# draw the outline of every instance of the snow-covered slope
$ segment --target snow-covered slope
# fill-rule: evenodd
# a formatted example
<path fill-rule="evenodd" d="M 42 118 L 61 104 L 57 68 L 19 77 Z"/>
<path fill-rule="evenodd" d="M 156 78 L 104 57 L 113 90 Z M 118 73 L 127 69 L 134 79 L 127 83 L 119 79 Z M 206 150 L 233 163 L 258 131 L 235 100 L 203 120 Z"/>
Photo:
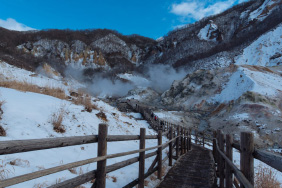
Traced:
<path fill-rule="evenodd" d="M 138 135 L 140 128 L 147 128 L 146 134 L 151 135 L 156 134 L 153 130 L 149 129 L 148 123 L 143 120 L 137 120 L 133 117 L 141 116 L 137 114 L 126 114 L 98 99 L 92 97 L 92 103 L 96 106 L 91 112 L 87 112 L 83 105 L 75 105 L 73 102 L 52 97 L 47 95 L 36 93 L 18 91 L 13 89 L 0 87 L 0 101 L 4 101 L 2 108 L 3 112 L 0 124 L 6 132 L 6 136 L 0 136 L 0 141 L 11 140 L 34 139 L 46 138 L 76 136 L 91 135 L 98 135 L 98 123 L 107 123 L 109 126 L 109 135 Z M 20 175 L 85 159 L 92 158 L 97 156 L 97 144 L 88 144 L 84 145 L 76 146 L 30 152 L 0 156 L 0 177 L 3 179 Z M 58 87 L 63 87 L 66 92 L 75 90 L 80 85 L 70 84 L 71 82 L 51 79 L 42 75 L 34 76 L 34 73 L 13 67 L 2 62 L 0 68 L 0 75 L 1 79 L 17 80 L 20 82 L 27 82 L 44 87 L 49 84 Z M 96 169 L 96 163 L 94 163 L 54 174 L 13 186 L 11 186 L 16 188 L 21 187 L 25 188 L 36 187 L 47 187 L 51 185 L 79 175 L 87 172 Z M 115 187 L 120 188 L 138 177 L 138 163 L 129 166 L 108 174 L 107 179 L 107 187 L 113 188 Z M 139 149 L 139 141 L 128 141 L 126 142 L 120 142 L 108 143 L 108 154 L 117 153 Z M 52 119 L 61 112 L 63 117 L 62 125 L 66 131 L 60 134 L 53 129 Z M 107 165 L 122 161 L 137 155 L 133 155 L 107 160 Z M 146 147 L 157 145 L 157 140 L 146 141 Z M 106 115 L 106 119 L 100 119 L 96 114 L 102 112 Z M 154 159 L 154 158 L 150 158 L 146 160 L 146 170 Z M 152 187 L 158 183 L 158 180 L 149 182 L 148 187 Z M 86 183 L 83 187 L 91 187 L 91 183 Z M 167 141 L 164 138 L 163 142 Z"/>
<path fill-rule="evenodd" d="M 268 66 L 276 66 L 281 64 L 282 62 L 282 25 L 281 23 L 278 27 L 271 31 L 265 34 L 260 37 L 250 45 L 244 49 L 242 54 L 235 58 L 235 60 L 236 64 L 241 65 L 247 64 L 247 65 Z"/>
<path fill-rule="evenodd" d="M 239 67 L 237 71 L 230 76 L 228 83 L 224 84 L 222 91 L 213 98 L 217 102 L 226 102 L 237 99 L 242 96 L 245 92 L 250 91 L 255 92 L 262 95 L 269 96 L 277 96 L 281 93 L 282 85 L 282 78 L 279 72 L 273 72 L 269 69 L 261 67 L 249 66 L 242 66 L 244 67 Z"/>
<path fill-rule="evenodd" d="M 265 0 L 263 4 L 257 9 L 250 13 L 249 17 L 249 21 L 252 21 L 256 19 L 256 20 L 263 21 L 270 13 L 271 15 L 271 12 L 277 8 L 279 7 L 276 5 L 282 4 L 282 1 L 280 0 Z"/>

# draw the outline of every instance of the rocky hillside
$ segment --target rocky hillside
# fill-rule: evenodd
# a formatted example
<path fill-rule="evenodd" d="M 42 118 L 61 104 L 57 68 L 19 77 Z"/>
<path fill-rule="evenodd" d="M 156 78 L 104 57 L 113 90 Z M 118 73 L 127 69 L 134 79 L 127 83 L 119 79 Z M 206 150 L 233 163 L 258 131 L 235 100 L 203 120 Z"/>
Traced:
<path fill-rule="evenodd" d="M 282 21 L 282 0 L 257 0 L 240 4 L 222 13 L 205 18 L 193 24 L 186 25 L 185 27 L 172 31 L 158 41 L 137 35 L 126 36 L 122 35 L 115 31 L 103 29 L 75 31 L 67 30 L 48 30 L 32 32 L 23 32 L 9 31 L 0 27 L 0 59 L 11 64 L 31 70 L 35 70 L 39 66 L 46 62 L 58 71 L 63 73 L 66 66 L 70 65 L 76 69 L 84 70 L 88 69 L 87 73 L 93 75 L 95 70 L 109 72 L 114 76 L 118 73 L 124 73 L 130 71 L 136 70 L 140 71 L 145 70 L 143 65 L 160 64 L 173 65 L 174 67 L 187 68 L 191 71 L 203 68 L 209 69 L 224 66 L 228 66 L 236 61 L 237 56 L 241 54 L 241 50 L 265 33 L 274 28 Z M 270 58 L 275 58 L 279 54 Z"/>
<path fill-rule="evenodd" d="M 272 29 L 282 22 L 282 0 L 257 0 L 240 4 L 220 14 L 208 17 L 179 29 L 171 32 L 155 47 L 155 55 L 151 56 L 147 59 L 148 62 L 172 64 L 175 67 L 182 67 L 184 66 L 194 70 L 201 68 L 214 68 L 220 66 L 227 66 L 234 62 L 235 57 L 240 54 L 242 49 L 247 46 L 263 34 Z"/>
<path fill-rule="evenodd" d="M 21 32 L 11 31 L 1 28 L 0 29 L 1 37 L 0 58 L 6 62 L 29 69 L 35 69 L 45 61 L 62 73 L 66 66 L 71 65 L 75 68 L 80 69 L 92 68 L 93 69 L 114 70 L 123 72 L 126 70 L 132 70 L 141 62 L 143 57 L 150 51 L 150 46 L 157 44 L 154 40 L 144 37 L 136 35 L 124 36 L 115 31 L 103 29 L 78 31 L 64 30 L 49 30 L 43 31 Z"/>
<path fill-rule="evenodd" d="M 214 129 L 222 129 L 223 131 L 232 133 L 238 136 L 238 132 L 246 130 L 256 132 L 256 143 L 278 147 L 282 147 L 279 133 L 282 128 L 281 124 L 282 120 L 282 63 L 282 33 L 282 24 L 279 24 L 277 27 L 261 36 L 245 48 L 241 49 L 241 53 L 234 59 L 235 63 L 225 67 L 221 67 L 209 70 L 205 69 L 200 69 L 187 75 L 183 80 L 174 82 L 171 88 L 161 95 L 161 103 L 173 109 L 188 111 L 202 114 L 201 118 L 206 120 L 209 128 Z"/>

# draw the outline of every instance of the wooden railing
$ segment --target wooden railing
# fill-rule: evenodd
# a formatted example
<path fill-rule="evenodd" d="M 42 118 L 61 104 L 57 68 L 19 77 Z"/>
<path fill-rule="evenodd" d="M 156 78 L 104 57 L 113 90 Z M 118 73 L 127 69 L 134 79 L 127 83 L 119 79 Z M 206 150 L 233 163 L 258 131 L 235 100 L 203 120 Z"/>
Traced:
<path fill-rule="evenodd" d="M 263 162 L 269 166 L 281 172 L 282 172 L 282 156 L 278 155 L 265 151 L 256 149 L 254 146 L 254 137 L 253 133 L 249 132 L 241 132 L 240 144 L 233 143 L 233 138 L 231 134 L 223 135 L 219 129 L 217 132 L 214 132 L 213 147 L 213 154 L 216 162 L 220 188 L 228 187 L 233 187 L 233 185 L 237 188 L 241 187 L 250 188 L 254 188 L 254 158 L 259 160 Z M 240 153 L 240 170 L 233 162 L 233 148 L 237 149 Z"/>
<path fill-rule="evenodd" d="M 106 184 L 106 174 L 135 163 L 139 161 L 139 169 L 138 178 L 123 187 L 130 188 L 138 185 L 139 188 L 144 188 L 144 179 L 157 171 L 159 180 L 162 178 L 162 164 L 169 159 L 169 166 L 172 166 L 172 160 L 177 159 L 182 155 L 191 150 L 192 142 L 192 132 L 194 143 L 203 146 L 207 145 L 213 147 L 213 153 L 218 173 L 220 188 L 227 187 L 242 187 L 251 188 L 254 184 L 254 158 L 255 158 L 282 172 L 282 157 L 265 151 L 259 150 L 254 148 L 253 137 L 253 133 L 241 133 L 241 145 L 234 143 L 231 135 L 224 136 L 221 131 L 214 132 L 213 138 L 210 133 L 201 132 L 183 127 L 161 120 L 155 121 L 151 116 L 152 110 L 133 101 L 127 102 L 148 121 L 150 125 L 158 134 L 156 135 L 146 135 L 146 129 L 140 128 L 140 135 L 108 135 L 108 126 L 105 124 L 99 124 L 99 135 L 83 136 L 26 140 L 4 141 L 0 142 L 0 155 L 17 153 L 47 149 L 71 146 L 94 143 L 98 143 L 98 155 L 97 157 L 71 163 L 31 173 L 0 181 L 0 187 L 5 187 L 17 184 L 44 176 L 76 167 L 92 163 L 97 162 L 97 169 L 57 184 L 50 186 L 51 188 L 68 187 L 75 187 L 95 179 L 95 182 L 92 187 L 101 188 L 105 188 Z M 107 155 L 107 142 L 129 141 L 131 140 L 139 140 L 140 144 L 139 149 L 131 151 Z M 139 157 L 135 157 L 107 166 L 105 161 L 108 159 L 139 153 Z M 233 147 L 241 152 L 240 171 L 233 162 Z M 145 148 L 145 140 L 149 139 L 158 139 L 158 145 L 150 148 Z M 150 158 L 156 156 L 146 173 L 145 172 L 145 159 Z M 169 146 L 169 154 L 163 160 L 162 151 Z M 169 140 L 165 143 L 162 143 L 162 136 L 166 136 Z M 146 154 L 147 150 L 152 152 Z"/>
<path fill-rule="evenodd" d="M 205 145 L 213 147 L 213 153 L 216 165 L 217 165 L 217 173 L 219 180 L 219 184 L 220 188 L 228 188 L 233 187 L 233 185 L 237 188 L 242 187 L 249 188 L 253 188 L 254 184 L 254 158 L 259 160 L 263 162 L 269 166 L 281 172 L 282 172 L 282 156 L 272 153 L 254 148 L 254 144 L 253 133 L 241 132 L 241 144 L 235 143 L 234 144 L 232 135 L 228 135 L 228 134 L 224 136 L 220 130 L 216 132 L 212 133 L 202 131 L 202 133 L 196 129 L 188 129 L 188 134 L 190 138 L 189 144 L 191 148 L 191 141 L 193 140 L 195 144 L 200 145 L 204 147 Z M 153 127 L 155 129 L 161 129 L 166 130 L 166 125 L 171 126 L 177 129 L 183 130 L 187 131 L 187 128 L 180 127 L 173 124 L 166 122 L 164 127 L 161 126 L 160 121 L 156 121 L 152 120 L 149 115 L 153 111 L 148 108 L 141 106 L 133 100 L 133 102 L 129 102 L 134 108 L 133 104 L 135 104 L 135 107 L 148 121 L 152 121 Z M 232 148 L 237 149 L 240 153 L 240 170 L 233 162 L 233 152 Z"/>
<path fill-rule="evenodd" d="M 0 155 L 18 153 L 32 151 L 55 148 L 71 146 L 94 143 L 98 143 L 98 156 L 94 158 L 75 162 L 51 168 L 38 171 L 31 173 L 0 181 L 0 187 L 5 187 L 18 184 L 27 181 L 51 174 L 70 169 L 76 167 L 92 163 L 97 162 L 97 169 L 76 177 L 60 183 L 50 186 L 51 188 L 68 187 L 75 187 L 95 179 L 95 182 L 92 187 L 103 188 L 106 186 L 106 173 L 108 173 L 127 166 L 137 162 L 139 162 L 139 177 L 125 186 L 126 188 L 133 187 L 138 184 L 140 188 L 144 187 L 144 179 L 151 175 L 153 173 L 157 171 L 159 180 L 162 178 L 162 164 L 167 160 L 169 160 L 169 166 L 172 166 L 172 159 L 178 159 L 180 155 L 184 154 L 191 149 L 191 137 L 187 130 L 185 130 L 179 126 L 175 129 L 176 126 L 170 125 L 165 121 L 166 127 L 154 124 L 151 121 L 151 125 L 159 133 L 156 135 L 146 135 L 146 130 L 143 128 L 140 129 L 140 135 L 108 135 L 108 126 L 105 124 L 99 124 L 99 131 L 98 135 L 86 136 L 82 136 L 59 138 L 38 139 L 28 140 L 22 140 L 4 141 L 0 142 Z M 107 142 L 127 141 L 131 140 L 140 140 L 140 146 L 138 150 L 107 155 Z M 106 160 L 108 159 L 135 154 L 139 153 L 139 157 L 135 157 L 106 167 Z M 145 148 L 145 139 L 158 139 L 158 145 L 154 147 Z M 153 156 L 157 156 L 145 174 L 145 159 Z M 163 160 L 162 151 L 169 146 L 169 154 Z M 166 143 L 162 143 L 162 136 L 166 136 L 170 139 Z M 149 153 L 145 154 L 146 151 L 156 150 Z M 175 156 L 172 155 L 175 150 Z"/>

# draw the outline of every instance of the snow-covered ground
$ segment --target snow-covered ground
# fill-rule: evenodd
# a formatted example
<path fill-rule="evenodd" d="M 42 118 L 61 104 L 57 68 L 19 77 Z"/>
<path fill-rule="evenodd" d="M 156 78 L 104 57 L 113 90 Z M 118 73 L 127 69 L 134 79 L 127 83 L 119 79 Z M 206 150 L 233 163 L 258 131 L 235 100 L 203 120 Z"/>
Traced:
<path fill-rule="evenodd" d="M 137 120 L 134 118 L 140 118 L 140 114 L 133 113 L 129 114 L 122 113 L 117 109 L 98 99 L 92 98 L 92 102 L 98 107 L 90 113 L 85 111 L 83 105 L 75 105 L 71 101 L 63 100 L 46 95 L 28 92 L 23 92 L 12 89 L 0 87 L 0 101 L 4 101 L 2 108 L 4 112 L 0 121 L 1 125 L 6 131 L 7 136 L 1 136 L 0 141 L 13 140 L 34 139 L 60 137 L 91 135 L 98 135 L 98 125 L 101 123 L 108 123 L 109 135 L 139 135 L 140 128 L 146 128 L 146 135 L 152 135 L 156 134 L 149 126 L 147 122 L 143 120 Z M 0 156 L 0 178 L 9 178 L 69 163 L 95 157 L 97 156 L 97 144 L 82 145 L 14 154 Z M 60 78 L 53 79 L 14 67 L 2 62 L 0 64 L 0 73 L 1 79 L 14 80 L 31 83 L 43 87 L 50 86 L 63 88 L 66 92 L 81 87 L 79 83 L 64 80 Z M 47 187 L 51 185 L 77 176 L 92 170 L 96 169 L 96 163 L 61 172 L 19 184 L 11 187 L 21 188 L 40 187 Z M 119 170 L 107 174 L 107 187 L 114 188 L 120 188 L 138 177 L 138 162 Z M 118 153 L 135 150 L 139 148 L 139 141 L 128 141 L 124 142 L 114 142 L 108 143 L 108 154 Z M 65 133 L 58 133 L 54 131 L 51 121 L 54 115 L 58 113 L 63 110 L 63 119 L 62 124 L 66 130 Z M 137 154 L 107 160 L 107 166 L 139 155 Z M 157 145 L 157 140 L 146 140 L 146 147 L 152 147 Z M 107 121 L 99 119 L 96 114 L 102 111 L 106 114 Z M 147 171 L 154 159 L 153 157 L 146 159 L 145 167 Z M 147 187 L 153 187 L 160 181 L 153 177 Z M 85 183 L 84 187 L 91 187 L 91 183 Z M 163 155 L 165 158 L 167 150 L 163 150 Z M 167 141 L 164 137 L 163 144 Z"/>
<path fill-rule="evenodd" d="M 260 70 L 254 67 L 250 66 L 243 66 L 238 68 L 238 70 L 230 76 L 229 81 L 223 87 L 223 89 L 220 94 L 215 95 L 211 100 L 212 101 L 224 102 L 238 99 L 241 96 L 248 91 L 252 91 L 263 95 L 270 96 L 275 96 L 281 93 L 282 83 L 282 77 L 278 74 L 273 73 L 266 71 L 262 69 Z"/>
<path fill-rule="evenodd" d="M 180 114 L 179 112 L 175 111 L 155 111 L 154 114 L 159 118 L 166 121 L 171 123 L 172 124 L 178 124 L 178 125 L 183 123 L 184 117 L 183 113 Z"/>
<path fill-rule="evenodd" d="M 263 4 L 257 9 L 254 11 L 250 13 L 249 17 L 249 21 L 255 20 L 256 19 L 260 21 L 262 21 L 276 8 L 278 7 L 274 5 L 276 5 L 282 2 L 275 0 L 265 0 Z"/>
<path fill-rule="evenodd" d="M 282 24 L 280 24 L 273 30 L 268 32 L 260 37 L 247 47 L 244 49 L 242 55 L 235 57 L 235 61 L 237 65 L 246 65 L 267 66 L 277 66 L 282 60 L 282 54 L 281 50 L 282 44 Z"/>
<path fill-rule="evenodd" d="M 0 88 L 1 100 L 5 101 L 3 108 L 4 113 L 1 122 L 1 124 L 8 135 L 4 137 L 0 137 L 1 141 L 8 140 L 16 140 L 42 138 L 61 137 L 74 136 L 93 135 L 98 133 L 98 124 L 104 122 L 95 115 L 101 110 L 106 114 L 108 120 L 109 130 L 109 135 L 138 135 L 140 128 L 148 128 L 147 122 L 143 120 L 137 122 L 134 118 L 130 118 L 116 109 L 102 102 L 97 102 L 98 110 L 93 110 L 91 113 L 83 111 L 84 107 L 75 105 L 67 101 L 40 94 L 20 92 L 12 89 Z M 3 168 L 7 172 L 4 176 L 7 178 L 16 176 L 68 163 L 90 158 L 97 156 L 97 144 L 89 144 L 76 146 L 52 149 L 1 156 L 0 158 Z M 91 164 L 76 169 L 76 174 L 66 171 L 54 174 L 11 187 L 32 187 L 43 182 L 45 186 L 54 184 L 58 181 L 62 181 L 76 176 L 81 173 L 96 169 L 96 164 Z M 120 187 L 138 177 L 138 163 L 132 165 L 108 174 L 107 187 Z M 139 149 L 139 141 L 129 141 L 127 142 L 116 142 L 108 144 L 108 154 L 117 153 Z M 61 107 L 65 111 L 64 118 L 62 123 L 66 129 L 66 133 L 56 133 L 50 121 L 54 112 L 56 114 Z M 108 160 L 107 163 L 109 165 L 138 155 L 132 155 L 130 156 L 122 157 Z M 146 147 L 151 147 L 157 145 L 157 140 L 150 140 L 146 142 Z M 153 157 L 146 160 L 146 168 L 148 169 L 154 158 Z M 152 135 L 156 133 L 150 129 L 147 129 L 147 134 Z M 112 177 L 116 177 L 117 181 L 114 183 Z M 86 184 L 85 187 L 90 187 L 92 184 Z"/>

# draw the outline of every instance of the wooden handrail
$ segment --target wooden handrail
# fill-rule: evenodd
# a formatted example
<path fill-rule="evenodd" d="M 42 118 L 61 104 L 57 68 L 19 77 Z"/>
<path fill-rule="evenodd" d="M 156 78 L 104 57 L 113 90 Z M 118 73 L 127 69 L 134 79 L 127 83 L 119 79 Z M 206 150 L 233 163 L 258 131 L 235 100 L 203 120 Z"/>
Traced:
<path fill-rule="evenodd" d="M 70 146 L 86 144 L 93 143 L 97 143 L 98 141 L 98 135 L 92 135 L 90 136 L 82 136 L 51 138 L 41 139 L 21 140 L 1 141 L 0 144 L 0 155 L 7 154 L 11 154 L 31 151 L 35 151 L 39 150 Z M 107 138 L 107 142 L 126 141 L 135 140 L 139 140 L 139 135 L 109 135 Z M 145 139 L 157 139 L 157 135 L 146 135 Z"/>
<path fill-rule="evenodd" d="M 51 174 L 65 170 L 76 167 L 81 166 L 95 162 L 98 162 L 107 159 L 113 158 L 120 157 L 133 154 L 147 151 L 160 148 L 160 147 L 164 147 L 163 149 L 168 146 L 170 142 L 173 142 L 177 138 L 179 137 L 175 137 L 175 138 L 161 145 L 139 150 L 135 150 L 127 152 L 112 154 L 100 157 L 92 158 L 63 165 L 47 169 L 42 170 L 27 174 L 8 179 L 0 181 L 0 187 L 5 187 L 13 185 L 27 181 L 34 179 Z"/>
<path fill-rule="evenodd" d="M 240 182 L 241 183 L 246 187 L 244 188 L 253 188 L 253 185 L 249 182 L 241 171 L 234 165 L 232 161 L 230 161 L 228 157 L 220 150 L 218 145 L 217 140 L 215 140 L 216 144 L 216 148 L 219 153 L 224 159 L 232 169 L 234 173 L 234 174 Z"/>
<path fill-rule="evenodd" d="M 253 133 L 249 132 L 241 132 L 241 144 L 235 143 L 231 143 L 234 141 L 230 141 L 230 135 L 226 135 L 226 140 L 223 139 L 224 137 L 221 131 L 217 131 L 217 132 L 213 141 L 214 148 L 213 146 L 214 155 L 217 164 L 221 164 L 224 159 L 227 165 L 225 167 L 218 166 L 218 170 L 221 171 L 225 169 L 225 177 L 220 177 L 221 182 L 225 179 L 230 184 L 232 180 L 226 178 L 230 178 L 230 170 L 224 168 L 230 167 L 240 183 L 242 187 L 253 187 L 254 181 L 254 158 L 259 160 L 263 162 L 269 166 L 281 172 L 282 172 L 282 156 L 271 153 L 267 151 L 256 149 L 254 148 L 253 137 Z M 218 142 L 222 144 L 226 143 L 226 152 L 233 148 L 237 149 L 241 153 L 240 166 L 240 171 L 232 162 L 232 153 L 231 155 L 229 151 L 230 160 L 225 154 L 223 148 L 219 148 Z M 233 182 L 236 187 L 238 187 L 238 183 L 234 180 Z M 222 157 L 223 159 L 219 159 Z M 223 186 L 221 183 L 221 187 Z"/>
<path fill-rule="evenodd" d="M 178 147 L 177 153 L 179 153 L 179 147 L 181 144 L 181 155 L 191 149 L 191 136 L 187 129 L 183 128 L 180 134 L 180 129 L 176 131 L 178 136 L 173 137 L 173 129 L 176 125 L 166 122 L 162 126 L 160 121 L 153 121 L 152 125 L 155 130 L 162 130 L 156 135 L 107 135 L 107 124 L 99 124 L 99 135 L 79 136 L 56 138 L 37 139 L 4 141 L 0 142 L 0 154 L 10 154 L 47 149 L 71 146 L 93 143 L 98 143 L 98 157 L 92 158 L 42 170 L 35 172 L 0 181 L 0 187 L 5 187 L 13 185 L 51 174 L 88 164 L 95 162 L 98 162 L 97 166 L 97 170 L 92 171 L 55 185 L 51 186 L 52 188 L 63 187 L 74 187 L 82 184 L 96 178 L 97 186 L 100 187 L 105 187 L 105 181 L 106 173 L 113 171 L 139 161 L 139 170 L 143 175 L 139 177 L 139 186 L 143 187 L 140 181 L 144 181 L 144 174 L 146 177 L 154 172 L 158 169 L 158 178 L 161 178 L 162 162 L 169 159 L 172 160 L 172 155 L 166 157 L 162 161 L 162 150 L 169 146 L 171 151 L 173 151 L 174 146 Z M 106 154 L 107 142 L 111 142 L 135 140 L 139 140 L 144 143 L 144 139 L 158 139 L 158 145 L 153 147 L 113 154 Z M 149 170 L 145 175 L 140 167 L 144 166 L 144 158 L 153 157 L 152 156 L 157 155 L 158 163 L 158 167 Z M 112 158 L 120 157 L 138 153 L 141 155 L 106 167 L 106 160 Z M 147 118 L 150 123 L 150 110 L 141 108 L 140 110 L 143 116 Z M 162 143 L 162 135 L 167 137 L 170 133 L 170 140 L 163 144 Z M 159 150 L 145 155 L 145 151 L 153 150 L 157 149 Z M 140 163 L 142 158 L 143 164 Z M 102 131 L 100 134 L 100 127 Z M 96 172 L 98 173 L 96 177 Z"/>
<path fill-rule="evenodd" d="M 255 149 L 254 149 L 253 157 L 259 160 L 281 172 L 282 172 L 282 156 L 272 153 L 263 150 Z M 234 143 L 232 146 L 236 149 L 240 151 L 241 151 L 240 146 L 240 144 Z"/>
<path fill-rule="evenodd" d="M 94 170 L 89 172 L 71 179 L 65 181 L 51 186 L 47 188 L 60 188 L 71 187 L 75 187 L 95 179 L 96 170 Z M 124 167 L 135 163 L 138 162 L 139 158 L 140 157 L 133 157 L 133 158 L 117 163 L 110 165 L 106 167 L 106 172 L 109 173 L 113 171 L 117 170 Z M 145 157 L 146 159 L 151 157 L 157 155 L 157 152 L 155 151 L 145 155 Z"/>
<path fill-rule="evenodd" d="M 282 156 L 265 151 L 255 149 L 253 154 L 254 158 L 255 158 L 263 162 L 281 172 L 282 172 Z"/>
<path fill-rule="evenodd" d="M 23 140 L 22 140 L 0 141 L 0 155 L 6 154 L 10 154 L 38 150 L 47 149 L 70 146 L 79 145 L 91 143 L 95 143 L 99 140 L 97 135 L 93 135 L 89 136 L 76 136 L 72 137 L 52 138 L 41 139 Z"/>

